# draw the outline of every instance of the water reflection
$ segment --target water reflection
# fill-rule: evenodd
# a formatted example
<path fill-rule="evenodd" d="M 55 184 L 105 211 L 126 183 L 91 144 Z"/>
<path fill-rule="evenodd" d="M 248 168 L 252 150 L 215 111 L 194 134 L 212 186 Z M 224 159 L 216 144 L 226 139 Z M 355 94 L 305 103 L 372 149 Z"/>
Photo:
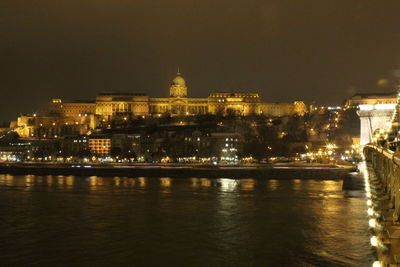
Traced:
<path fill-rule="evenodd" d="M 212 183 L 211 179 L 206 178 L 202 178 L 200 179 L 201 183 L 201 186 L 206 187 L 211 187 Z"/>
<path fill-rule="evenodd" d="M 163 187 L 170 187 L 171 185 L 171 178 L 167 177 L 163 177 L 161 178 L 160 179 L 162 188 Z"/>
<path fill-rule="evenodd" d="M 95 188 L 98 184 L 98 177 L 96 176 L 91 176 L 87 179 L 89 179 L 89 184 L 91 189 L 95 189 Z"/>
<path fill-rule="evenodd" d="M 13 176 L 7 174 L 5 175 L 0 175 L 0 183 L 1 185 L 10 186 L 13 184 Z"/>
<path fill-rule="evenodd" d="M 302 180 L 300 179 L 293 179 L 292 181 L 293 185 L 293 189 L 296 191 L 297 191 L 301 190 L 301 186 Z"/>
<path fill-rule="evenodd" d="M 245 191 L 250 191 L 254 190 L 255 186 L 256 186 L 256 182 L 255 179 L 248 178 L 250 179 L 240 179 L 240 188 Z"/>
<path fill-rule="evenodd" d="M 364 245 L 360 236 L 354 233 L 361 233 L 368 227 L 363 227 L 364 219 L 360 216 L 355 216 L 357 210 L 363 203 L 362 199 L 353 197 L 349 198 L 345 198 L 342 189 L 341 181 L 318 181 L 318 189 L 323 193 L 324 197 L 311 202 L 310 208 L 316 215 L 315 220 L 319 223 L 315 224 L 316 230 L 310 234 L 311 239 L 318 238 L 322 248 L 332 248 L 335 243 L 339 242 L 341 245 L 332 250 L 327 249 L 320 251 L 315 252 L 323 255 L 320 255 L 329 258 L 337 257 L 337 255 L 346 255 L 348 248 L 355 244 L 360 247 Z M 349 265 L 344 258 L 339 258 L 341 260 Z M 317 186 L 315 183 L 313 186 Z"/>
<path fill-rule="evenodd" d="M 58 175 L 57 178 L 57 184 L 60 185 L 64 185 L 65 181 L 64 177 L 65 179 L 65 177 L 61 175 Z"/>
<path fill-rule="evenodd" d="M 35 185 L 41 185 L 45 183 L 45 180 L 43 176 L 36 176 L 35 179 Z"/>
<path fill-rule="evenodd" d="M 195 188 L 199 187 L 199 180 L 201 179 L 197 178 L 190 178 L 191 184 L 191 186 Z"/>
<path fill-rule="evenodd" d="M 202 187 L 211 187 L 213 184 L 211 179 L 207 178 L 190 178 L 191 184 L 191 186 L 195 188 Z"/>
<path fill-rule="evenodd" d="M 44 176 L 26 175 L 22 176 L 0 175 L 0 186 L 21 187 L 31 190 L 37 187 L 45 187 L 50 190 L 53 189 L 59 189 L 74 190 L 75 187 L 86 190 L 86 189 L 94 191 L 99 190 L 107 190 L 104 188 L 121 187 L 129 188 L 136 185 L 142 188 L 146 187 L 147 183 L 147 178 L 145 177 L 132 178 L 128 177 L 100 177 L 96 176 L 84 177 L 64 176 L 62 175 L 52 176 L 53 175 Z M 160 179 L 160 184 L 162 188 L 167 188 L 172 186 L 172 178 L 164 177 Z"/>
<path fill-rule="evenodd" d="M 321 181 L 323 188 L 323 189 L 325 192 L 329 192 L 341 190 L 341 182 L 329 180 L 323 180 L 325 181 Z"/>
<path fill-rule="evenodd" d="M 114 177 L 113 179 L 114 183 L 116 186 L 120 186 L 122 184 L 121 179 L 120 177 Z"/>
<path fill-rule="evenodd" d="M 34 258 L 39 263 L 44 254 L 53 264 L 62 261 L 72 255 L 72 262 L 62 262 L 65 266 L 78 265 L 83 251 L 92 264 L 102 265 L 102 259 L 98 259 L 99 248 L 104 249 L 111 265 L 121 263 L 121 258 L 126 259 L 125 265 L 138 261 L 151 250 L 153 254 L 145 259 L 155 265 L 172 265 L 184 261 L 190 266 L 252 265 L 259 266 L 363 266 L 369 254 L 369 241 L 365 219 L 365 196 L 346 198 L 341 190 L 341 182 L 316 180 L 281 180 L 209 178 L 176 179 L 167 177 L 156 178 L 45 176 L 22 176 L 0 175 L 0 204 L 3 223 L 3 240 L 11 240 L 21 248 L 13 256 L 26 266 Z M 59 253 L 51 253 L 55 235 L 61 239 Z M 142 245 L 132 250 L 132 240 Z M 165 261 L 166 257 L 172 258 L 167 264 L 156 260 Z M 63 192 L 79 192 L 79 194 L 59 194 Z M 25 246 L 29 241 L 33 246 Z M 106 243 L 107 247 L 97 246 Z M 19 264 L 2 264 L 9 266 Z M 170 253 L 177 250 L 181 253 Z M 254 255 L 248 255 L 251 250 Z M 84 238 L 85 242 L 78 242 Z"/>
<path fill-rule="evenodd" d="M 120 187 L 130 187 L 134 185 L 135 185 L 135 179 L 130 178 L 126 177 L 119 177 L 117 176 L 113 178 L 113 185 Z"/>
<path fill-rule="evenodd" d="M 47 175 L 49 176 L 46 176 L 46 184 L 48 185 L 52 185 L 53 183 L 53 177 L 51 175 Z"/>
<path fill-rule="evenodd" d="M 236 190 L 238 184 L 237 180 L 233 179 L 221 178 L 217 180 L 218 182 L 221 186 L 221 191 L 228 192 L 232 192 Z"/>
<path fill-rule="evenodd" d="M 25 178 L 25 186 L 27 187 L 31 187 L 33 185 L 34 177 L 33 175 L 26 175 Z"/>
<path fill-rule="evenodd" d="M 270 191 L 274 191 L 278 189 L 279 183 L 279 181 L 277 180 L 272 179 L 274 180 L 268 180 L 267 184 L 268 188 Z"/>
<path fill-rule="evenodd" d="M 68 176 L 66 177 L 65 178 L 65 184 L 70 187 L 71 187 L 75 184 L 74 183 L 75 180 L 73 176 Z"/>
<path fill-rule="evenodd" d="M 162 190 L 161 188 L 161 193 L 162 193 L 166 194 L 171 193 L 170 186 L 171 188 L 171 178 L 167 177 L 162 177 L 158 179 L 160 179 L 160 183 Z"/>
<path fill-rule="evenodd" d="M 125 179 L 123 180 L 127 182 L 126 183 L 129 187 L 133 187 L 135 184 L 135 180 L 131 178 L 127 177 L 122 178 Z"/>
<path fill-rule="evenodd" d="M 146 182 L 147 182 L 145 177 L 141 177 L 137 178 L 138 183 L 139 181 L 139 186 L 143 188 L 146 187 Z"/>

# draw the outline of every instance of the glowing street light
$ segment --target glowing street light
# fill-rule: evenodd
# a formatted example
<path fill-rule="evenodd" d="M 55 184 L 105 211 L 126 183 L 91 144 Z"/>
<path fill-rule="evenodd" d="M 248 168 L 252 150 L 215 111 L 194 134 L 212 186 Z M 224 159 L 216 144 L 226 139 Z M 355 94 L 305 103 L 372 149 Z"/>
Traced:
<path fill-rule="evenodd" d="M 372 208 L 368 208 L 367 212 L 369 216 L 372 216 L 373 214 L 374 213 Z"/>
<path fill-rule="evenodd" d="M 372 236 L 370 240 L 371 245 L 375 247 L 378 245 L 378 240 L 376 236 Z"/>
<path fill-rule="evenodd" d="M 370 219 L 369 222 L 369 227 L 374 228 L 376 227 L 376 220 L 374 219 Z"/>

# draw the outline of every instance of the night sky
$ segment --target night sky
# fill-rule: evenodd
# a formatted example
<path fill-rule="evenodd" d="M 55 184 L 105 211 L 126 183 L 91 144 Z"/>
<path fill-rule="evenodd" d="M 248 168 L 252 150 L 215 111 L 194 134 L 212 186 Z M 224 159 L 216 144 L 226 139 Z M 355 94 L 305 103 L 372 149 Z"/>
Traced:
<path fill-rule="evenodd" d="M 11 120 L 21 113 L 33 112 L 46 106 L 50 98 L 74 99 L 94 99 L 97 92 L 118 90 L 146 93 L 153 97 L 164 97 L 168 95 L 169 84 L 179 66 L 189 88 L 189 97 L 205 97 L 211 92 L 259 92 L 265 101 L 283 101 L 303 100 L 309 104 L 314 101 L 319 104 L 340 104 L 343 100 L 356 92 L 388 91 L 376 86 L 378 80 L 387 77 L 400 62 L 400 0 L 163 0 L 0 0 L 0 120 Z"/>

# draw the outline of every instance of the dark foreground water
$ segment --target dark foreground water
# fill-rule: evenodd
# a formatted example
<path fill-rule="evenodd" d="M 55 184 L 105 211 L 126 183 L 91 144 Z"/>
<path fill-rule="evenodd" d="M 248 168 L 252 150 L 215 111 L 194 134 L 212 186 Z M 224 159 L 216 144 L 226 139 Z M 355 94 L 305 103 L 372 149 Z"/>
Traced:
<path fill-rule="evenodd" d="M 54 176 L 20 176 L 0 175 L 0 266 L 7 266 L 162 266 L 370 266 L 373 259 L 367 229 L 366 204 L 363 191 L 342 191 L 342 181 L 291 180 L 219 179 L 193 178 L 181 179 L 159 178 L 117 178 Z"/>

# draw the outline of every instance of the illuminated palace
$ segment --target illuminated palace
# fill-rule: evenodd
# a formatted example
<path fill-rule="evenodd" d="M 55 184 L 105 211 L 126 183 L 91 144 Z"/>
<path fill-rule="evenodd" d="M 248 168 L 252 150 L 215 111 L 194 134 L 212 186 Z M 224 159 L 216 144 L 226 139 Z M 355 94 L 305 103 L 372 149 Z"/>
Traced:
<path fill-rule="evenodd" d="M 54 99 L 49 103 L 48 111 L 45 116 L 34 114 L 30 116 L 21 116 L 13 125 L 21 137 L 30 138 L 34 137 L 51 138 L 68 134 L 83 134 L 94 128 L 102 122 L 108 122 L 117 119 L 127 119 L 141 116 L 144 117 L 169 115 L 174 116 L 185 116 L 207 114 L 218 114 L 225 115 L 229 114 L 244 115 L 256 114 L 274 117 L 297 115 L 303 115 L 306 111 L 306 105 L 301 101 L 296 101 L 292 103 L 263 103 L 258 93 L 212 93 L 206 98 L 189 98 L 185 79 L 178 72 L 169 89 L 169 98 L 152 98 L 142 93 L 99 93 L 94 101 L 90 102 L 86 101 L 64 101 L 60 99 Z"/>

